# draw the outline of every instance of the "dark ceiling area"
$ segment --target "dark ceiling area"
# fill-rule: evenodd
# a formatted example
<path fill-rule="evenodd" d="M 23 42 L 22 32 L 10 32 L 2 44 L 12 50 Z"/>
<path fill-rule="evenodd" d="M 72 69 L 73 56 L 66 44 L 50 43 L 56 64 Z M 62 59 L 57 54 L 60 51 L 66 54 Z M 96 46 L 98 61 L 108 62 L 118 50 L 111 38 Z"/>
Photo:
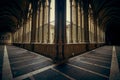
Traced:
<path fill-rule="evenodd" d="M 28 5 L 29 3 L 35 1 L 39 1 L 37 0 L 1 0 L 0 3 L 0 30 L 1 34 L 3 32 L 14 32 L 18 29 L 17 25 L 19 24 L 20 25 L 22 21 L 22 20 L 26 19 L 26 17 L 28 10 Z M 104 27 L 106 31 L 109 32 L 109 27 L 110 25 L 110 29 L 111 33 L 110 35 L 119 35 L 118 34 L 119 31 L 119 30 L 117 30 L 120 24 L 120 0 L 89 0 L 89 3 L 91 4 L 93 11 L 95 17 L 96 15 L 99 19 L 100 21 L 100 25 L 101 23 L 102 27 Z M 115 29 L 114 30 L 113 34 L 112 34 L 112 30 L 111 29 Z M 117 33 L 114 31 L 118 31 Z M 117 24 L 117 29 L 116 27 Z M 110 33 L 106 33 L 108 34 Z M 110 39 L 109 37 L 108 39 Z"/>
<path fill-rule="evenodd" d="M 24 0 L 1 0 L 0 3 L 0 32 L 13 32 L 17 30 L 17 25 L 21 23 L 23 18 L 24 18 L 24 17 L 26 13 L 25 14 L 27 7 L 27 3 L 25 3 L 30 1 Z"/>
<path fill-rule="evenodd" d="M 120 36 L 119 38 L 120 32 L 120 25 L 119 27 L 120 24 L 118 23 L 112 23 L 108 25 L 107 24 L 106 35 L 107 35 L 106 38 L 106 44 L 115 45 L 120 45 Z"/>

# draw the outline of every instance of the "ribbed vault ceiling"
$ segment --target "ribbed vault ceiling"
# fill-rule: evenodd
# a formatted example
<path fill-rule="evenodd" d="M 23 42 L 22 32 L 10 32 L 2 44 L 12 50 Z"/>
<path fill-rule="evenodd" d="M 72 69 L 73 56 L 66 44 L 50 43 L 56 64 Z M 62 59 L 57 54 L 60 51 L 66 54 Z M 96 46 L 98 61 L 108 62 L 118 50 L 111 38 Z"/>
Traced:
<path fill-rule="evenodd" d="M 102 26 L 105 27 L 112 24 L 120 24 L 120 0 L 91 0 L 91 2 L 94 12 L 96 15 L 101 21 Z"/>
<path fill-rule="evenodd" d="M 26 0 L 1 0 L 0 3 L 0 32 L 13 32 L 17 30 L 17 25 L 20 24 L 20 23 L 24 17 L 25 15 L 26 10 L 25 12 L 26 8 L 27 9 L 26 5 L 27 7 L 26 2 Z"/>
<path fill-rule="evenodd" d="M 1 0 L 0 3 L 0 32 L 13 32 L 17 30 L 18 29 L 17 25 L 20 24 L 21 24 L 22 20 L 26 18 L 28 7 L 28 3 L 29 5 L 30 0 Z M 101 21 L 102 26 L 106 27 L 107 26 L 113 24 L 120 24 L 120 0 L 89 0 L 93 10 L 95 16 L 97 16 Z M 34 0 L 32 1 L 36 1 L 38 0 Z"/>

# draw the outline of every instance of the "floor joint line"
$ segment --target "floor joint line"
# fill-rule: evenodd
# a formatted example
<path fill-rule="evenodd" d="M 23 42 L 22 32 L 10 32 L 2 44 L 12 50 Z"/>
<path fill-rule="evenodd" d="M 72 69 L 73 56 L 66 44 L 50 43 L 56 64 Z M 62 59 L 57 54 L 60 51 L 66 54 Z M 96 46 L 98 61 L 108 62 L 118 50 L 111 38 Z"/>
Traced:
<path fill-rule="evenodd" d="M 119 70 L 118 63 L 117 59 L 115 46 L 113 46 L 112 56 L 111 67 L 110 71 L 110 75 L 109 79 L 112 80 L 120 80 L 120 74 Z"/>
<path fill-rule="evenodd" d="M 54 69 L 54 71 L 59 73 L 64 76 L 70 79 L 71 80 L 77 80 L 69 76 L 64 73 L 63 73 L 56 69 L 52 68 L 53 71 Z"/>
<path fill-rule="evenodd" d="M 9 60 L 7 49 L 5 44 L 4 46 L 4 52 L 3 65 L 2 76 L 2 80 L 13 80 L 12 73 Z"/>
<path fill-rule="evenodd" d="M 95 74 L 105 78 L 110 78 L 108 76 L 95 72 L 81 67 L 75 65 L 69 64 L 67 65 L 69 65 L 82 70 Z"/>

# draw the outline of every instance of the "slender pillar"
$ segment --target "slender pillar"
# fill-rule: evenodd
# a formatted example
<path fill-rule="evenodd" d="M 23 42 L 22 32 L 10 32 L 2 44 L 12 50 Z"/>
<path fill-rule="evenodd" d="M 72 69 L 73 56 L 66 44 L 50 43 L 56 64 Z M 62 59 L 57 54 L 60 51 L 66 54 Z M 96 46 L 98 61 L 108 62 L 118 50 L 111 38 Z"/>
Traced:
<path fill-rule="evenodd" d="M 78 0 L 76 0 L 76 42 L 78 42 Z"/>
<path fill-rule="evenodd" d="M 92 42 L 91 29 L 91 11 L 89 7 L 89 20 L 88 18 L 89 22 L 89 38 L 90 44 Z"/>
<path fill-rule="evenodd" d="M 100 42 L 102 42 L 102 31 L 100 27 L 99 30 Z"/>
<path fill-rule="evenodd" d="M 101 34 L 102 36 L 101 32 L 101 28 L 98 26 L 97 25 L 98 31 L 97 29 L 98 36 L 97 34 L 98 40 L 97 40 L 99 44 L 101 41 Z M 96 22 L 97 22 L 97 21 L 96 20 Z"/>
<path fill-rule="evenodd" d="M 95 17 L 94 20 L 94 41 L 96 44 L 98 40 L 97 39 L 97 21 Z M 99 36 L 99 35 L 98 34 L 98 36 Z"/>
<path fill-rule="evenodd" d="M 16 36 L 16 32 L 14 33 L 15 43 L 17 42 Z"/>
<path fill-rule="evenodd" d="M 14 45 L 15 42 L 14 33 L 12 33 L 12 42 Z"/>
<path fill-rule="evenodd" d="M 15 32 L 15 41 L 17 44 L 17 32 Z"/>
<path fill-rule="evenodd" d="M 37 7 L 36 19 L 36 33 L 35 33 L 36 35 L 35 39 L 36 41 L 34 42 L 38 43 L 38 32 L 39 34 L 38 30 L 38 26 L 39 14 L 38 8 Z"/>
<path fill-rule="evenodd" d="M 24 21 L 23 26 L 23 38 L 22 42 L 25 43 L 26 41 L 26 21 Z"/>
<path fill-rule="evenodd" d="M 102 28 L 102 35 L 103 37 L 102 41 L 104 44 L 105 40 L 105 32 L 103 26 Z"/>
<path fill-rule="evenodd" d="M 32 14 L 32 20 L 31 24 L 32 22 L 31 31 L 31 41 L 30 41 L 32 46 L 31 50 L 34 51 L 34 44 L 36 41 L 36 23 L 37 11 L 37 1 L 35 1 L 33 0 L 32 3 L 32 11 L 33 9 Z"/>
<path fill-rule="evenodd" d="M 28 44 L 29 40 L 29 35 L 28 37 L 29 31 L 29 20 L 27 20 L 26 31 L 26 41 Z"/>
<path fill-rule="evenodd" d="M 49 3 L 48 8 L 48 43 L 50 43 L 50 10 L 51 0 L 48 0 L 48 5 Z"/>
<path fill-rule="evenodd" d="M 16 32 L 15 33 L 15 43 L 17 43 L 17 39 Z"/>
<path fill-rule="evenodd" d="M 17 44 L 17 30 L 15 33 L 15 41 Z"/>
<path fill-rule="evenodd" d="M 84 20 L 84 11 L 82 6 L 82 42 L 85 42 L 85 34 L 83 33 L 85 33 Z M 83 3 L 82 2 L 82 4 L 83 4 Z"/>
<path fill-rule="evenodd" d="M 80 36 L 81 40 L 80 38 L 81 41 L 79 42 L 82 42 L 82 35 L 83 37 L 82 28 L 82 4 L 81 0 L 79 0 L 79 5 L 80 9 L 79 7 L 80 17 L 79 16 L 80 20 L 80 32 L 81 38 Z"/>
<path fill-rule="evenodd" d="M 20 44 L 21 40 L 20 28 L 18 30 L 18 40 Z"/>
<path fill-rule="evenodd" d="M 89 18 L 90 24 L 89 22 L 90 32 L 90 38 L 91 42 L 94 42 L 94 28 L 93 17 L 93 13 L 91 7 L 89 10 Z"/>
<path fill-rule="evenodd" d="M 21 37 L 20 35 L 21 39 L 21 40 L 20 40 L 22 44 L 22 39 L 23 37 L 22 38 L 23 32 L 23 27 L 21 27 L 21 33 L 20 31 Z"/>
<path fill-rule="evenodd" d="M 101 32 L 102 38 L 101 42 L 104 43 L 104 29 L 105 28 L 101 27 Z"/>
<path fill-rule="evenodd" d="M 32 20 L 31 33 L 31 43 L 37 42 L 36 41 L 36 23 L 37 11 L 37 1 L 33 1 L 32 4 L 32 10 L 33 8 L 32 16 Z"/>
<path fill-rule="evenodd" d="M 17 30 L 17 43 L 19 43 L 19 30 Z"/>
<path fill-rule="evenodd" d="M 14 44 L 14 32 L 13 34 L 12 32 L 11 37 L 12 44 Z"/>
<path fill-rule="evenodd" d="M 94 27 L 93 31 L 94 35 L 93 33 L 93 40 L 95 44 L 95 47 L 97 47 L 98 42 L 99 38 L 98 40 L 99 35 L 98 34 L 98 29 L 99 27 L 97 25 L 97 21 L 95 13 L 93 16 L 93 21 L 92 19 L 93 23 L 93 29 Z M 97 36 L 98 36 L 98 37 L 97 37 Z"/>
<path fill-rule="evenodd" d="M 92 42 L 94 42 L 94 33 L 95 35 L 94 26 L 93 17 L 93 13 L 91 16 L 91 27 L 92 33 L 91 38 L 92 36 Z"/>
<path fill-rule="evenodd" d="M 73 39 L 73 43 L 76 43 L 76 0 L 73 0 L 72 5 L 72 21 L 73 25 L 72 23 L 73 30 L 72 28 L 73 37 L 72 35 Z"/>
<path fill-rule="evenodd" d="M 72 33 L 73 28 L 72 15 L 72 0 L 70 0 L 70 37 L 71 41 L 70 41 L 72 44 L 73 40 L 73 31 Z"/>
<path fill-rule="evenodd" d="M 29 32 L 30 34 L 30 19 L 28 19 L 28 34 L 27 35 L 28 39 L 28 43 L 30 43 L 29 38 L 30 40 Z"/>
<path fill-rule="evenodd" d="M 88 0 L 84 0 L 83 3 L 84 16 L 84 29 L 85 33 L 84 31 L 85 36 L 84 34 L 85 38 L 84 36 L 85 39 L 84 39 L 86 43 L 89 43 L 89 33 L 88 20 L 88 9 L 89 5 Z"/>
<path fill-rule="evenodd" d="M 42 43 L 44 43 L 44 25 L 45 13 L 45 0 L 42 0 L 42 9 L 43 7 L 42 16 Z"/>
<path fill-rule="evenodd" d="M 16 31 L 14 34 L 14 40 L 16 44 Z"/>
<path fill-rule="evenodd" d="M 100 32 L 101 38 L 101 42 L 106 42 L 104 41 L 105 37 L 104 27 L 102 26 L 101 25 L 101 21 L 98 17 L 98 25 L 101 29 L 101 34 Z"/>
<path fill-rule="evenodd" d="M 42 43 L 42 19 L 43 13 L 42 15 L 43 10 L 42 6 L 42 2 L 41 2 L 40 15 L 40 28 L 39 32 L 40 30 L 39 34 L 40 38 L 40 43 Z"/>
<path fill-rule="evenodd" d="M 101 27 L 101 42 L 103 42 L 103 31 Z"/>
<path fill-rule="evenodd" d="M 19 35 L 18 33 L 19 37 L 19 43 L 21 43 L 21 38 L 22 34 L 21 36 L 22 30 L 20 27 L 19 31 Z"/>
<path fill-rule="evenodd" d="M 16 40 L 18 44 L 18 31 L 16 31 Z"/>
<path fill-rule="evenodd" d="M 23 21 L 21 26 L 22 30 L 22 37 L 21 35 L 22 39 L 21 42 L 23 45 L 24 40 L 23 42 L 24 38 L 24 34 L 23 36 L 24 32 L 23 28 L 24 26 L 23 25 Z"/>
<path fill-rule="evenodd" d="M 86 50 L 89 50 L 89 32 L 88 19 L 88 9 L 89 5 L 88 0 L 83 0 L 83 4 L 84 16 L 84 40 L 86 43 Z"/>
<path fill-rule="evenodd" d="M 32 21 L 31 17 L 30 15 L 29 26 L 30 26 L 29 31 L 29 44 L 31 41 L 31 33 Z"/>
<path fill-rule="evenodd" d="M 41 16 L 40 17 L 41 9 L 41 1 L 39 1 L 38 10 L 38 42 L 40 42 L 40 22 L 41 18 L 40 20 Z"/>
<path fill-rule="evenodd" d="M 16 43 L 16 31 L 14 34 L 14 43 Z"/>

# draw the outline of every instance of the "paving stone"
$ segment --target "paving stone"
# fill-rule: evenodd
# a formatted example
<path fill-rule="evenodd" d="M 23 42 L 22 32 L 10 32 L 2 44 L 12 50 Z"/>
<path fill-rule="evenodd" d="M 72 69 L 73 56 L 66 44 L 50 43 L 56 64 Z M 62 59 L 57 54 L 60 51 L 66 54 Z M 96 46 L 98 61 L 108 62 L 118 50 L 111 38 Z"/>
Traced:
<path fill-rule="evenodd" d="M 72 77 L 76 79 L 77 80 L 108 80 L 108 78 L 105 78 L 92 73 L 79 69 L 66 64 L 62 64 L 64 65 L 60 65 L 54 68 L 64 73 L 64 74 L 68 74 L 67 75 Z"/>
<path fill-rule="evenodd" d="M 81 61 L 77 62 L 79 61 L 75 61 L 73 62 L 69 62 L 72 64 L 78 66 L 82 68 L 86 68 L 85 69 L 93 71 L 104 75 L 109 76 L 110 72 L 110 69 L 106 69 L 98 66 L 88 64 L 80 62 Z"/>
<path fill-rule="evenodd" d="M 54 71 L 50 69 L 48 70 L 47 70 L 43 72 L 36 75 L 34 75 L 35 80 L 71 80 L 66 77 L 62 75 L 61 74 Z"/>

